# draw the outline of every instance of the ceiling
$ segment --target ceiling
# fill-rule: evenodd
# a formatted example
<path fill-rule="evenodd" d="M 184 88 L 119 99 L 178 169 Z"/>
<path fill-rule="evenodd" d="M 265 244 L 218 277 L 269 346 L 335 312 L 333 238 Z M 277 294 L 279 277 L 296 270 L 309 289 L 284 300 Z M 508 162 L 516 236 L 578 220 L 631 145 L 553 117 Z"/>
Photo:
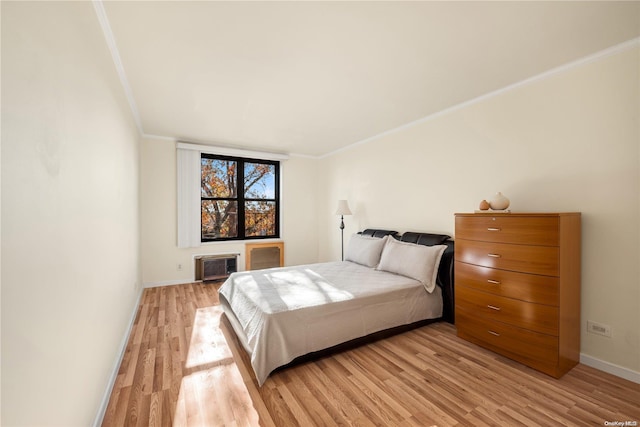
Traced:
<path fill-rule="evenodd" d="M 112 34 L 106 33 L 115 43 L 142 133 L 182 140 L 319 157 L 368 139 L 640 36 L 640 2 L 507 2 L 479 1 L 397 2 L 393 1 L 319 2 L 112 1 L 102 3 Z"/>

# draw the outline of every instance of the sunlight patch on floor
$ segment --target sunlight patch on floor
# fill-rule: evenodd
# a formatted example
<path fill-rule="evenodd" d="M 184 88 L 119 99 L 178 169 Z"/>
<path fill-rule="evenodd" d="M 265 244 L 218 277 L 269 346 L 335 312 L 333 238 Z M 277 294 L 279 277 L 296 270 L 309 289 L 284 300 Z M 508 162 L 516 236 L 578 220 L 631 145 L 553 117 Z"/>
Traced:
<path fill-rule="evenodd" d="M 218 363 L 223 363 L 228 359 L 233 357 L 231 352 L 228 347 L 224 336 L 219 326 L 222 309 L 219 305 L 198 309 L 193 322 L 192 333 L 185 368 L 191 368 Z"/>
<path fill-rule="evenodd" d="M 222 426 L 226 425 L 249 426 L 259 426 L 259 418 L 249 394 L 243 382 L 235 363 L 231 363 L 196 372 L 183 378 L 181 383 L 173 426 Z"/>
<path fill-rule="evenodd" d="M 202 427 L 232 425 L 230 426 L 259 426 L 259 418 L 245 384 L 220 326 L 220 317 L 224 311 L 219 305 L 197 309 L 193 324 L 192 333 L 185 367 L 197 370 L 182 378 L 173 422 L 173 426 L 195 426 Z"/>

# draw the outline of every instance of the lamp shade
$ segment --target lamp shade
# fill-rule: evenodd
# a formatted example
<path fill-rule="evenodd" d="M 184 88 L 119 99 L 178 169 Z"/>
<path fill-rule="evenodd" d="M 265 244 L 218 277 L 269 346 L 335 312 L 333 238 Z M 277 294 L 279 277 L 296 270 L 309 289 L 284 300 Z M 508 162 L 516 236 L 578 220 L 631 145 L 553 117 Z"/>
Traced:
<path fill-rule="evenodd" d="M 338 215 L 352 215 L 352 213 L 349 208 L 347 200 L 339 200 L 338 203 L 338 207 L 335 214 Z"/>

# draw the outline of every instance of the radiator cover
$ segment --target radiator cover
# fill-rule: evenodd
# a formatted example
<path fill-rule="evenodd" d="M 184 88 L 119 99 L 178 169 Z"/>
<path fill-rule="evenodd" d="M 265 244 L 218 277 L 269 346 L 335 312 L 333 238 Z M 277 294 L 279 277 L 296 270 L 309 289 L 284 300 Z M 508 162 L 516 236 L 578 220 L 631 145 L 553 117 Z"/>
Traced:
<path fill-rule="evenodd" d="M 268 243 L 249 243 L 245 245 L 246 270 L 253 270 L 280 267 L 284 265 L 284 242 L 270 242 Z"/>

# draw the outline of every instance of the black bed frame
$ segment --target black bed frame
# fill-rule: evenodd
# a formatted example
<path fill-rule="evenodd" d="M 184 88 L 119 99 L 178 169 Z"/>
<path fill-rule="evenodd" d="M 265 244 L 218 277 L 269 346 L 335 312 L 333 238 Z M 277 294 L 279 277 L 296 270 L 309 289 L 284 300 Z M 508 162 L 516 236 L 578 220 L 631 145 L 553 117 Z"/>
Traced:
<path fill-rule="evenodd" d="M 388 234 L 401 241 L 420 244 L 428 246 L 437 245 L 446 245 L 440 264 L 437 277 L 437 285 L 441 287 L 443 299 L 443 313 L 442 318 L 428 319 L 384 330 L 345 342 L 326 349 L 299 356 L 289 363 L 274 370 L 274 372 L 295 365 L 328 356 L 335 353 L 353 348 L 430 324 L 439 321 L 444 321 L 454 324 L 454 242 L 448 235 L 416 232 L 406 232 L 400 236 L 396 231 L 377 229 L 366 229 L 358 234 L 382 238 Z"/>

